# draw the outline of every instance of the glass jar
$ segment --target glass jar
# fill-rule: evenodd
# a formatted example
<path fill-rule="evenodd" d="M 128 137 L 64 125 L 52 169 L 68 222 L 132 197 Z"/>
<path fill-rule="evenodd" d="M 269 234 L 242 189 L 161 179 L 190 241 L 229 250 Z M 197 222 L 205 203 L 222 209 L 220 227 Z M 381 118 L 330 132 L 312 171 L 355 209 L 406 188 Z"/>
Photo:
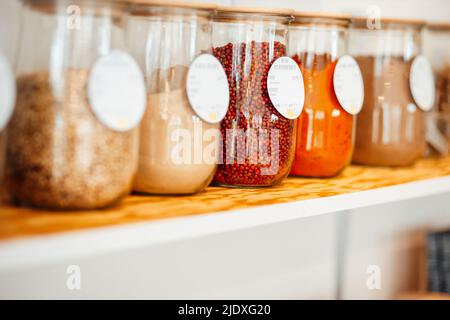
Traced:
<path fill-rule="evenodd" d="M 370 24 L 364 19 L 354 19 L 350 30 L 349 41 L 349 51 L 358 61 L 364 80 L 365 96 L 363 108 L 357 117 L 356 139 L 353 160 L 357 164 L 391 166 L 401 166 L 410 165 L 423 154 L 425 145 L 424 112 L 416 104 L 411 93 L 409 80 L 411 65 L 415 57 L 421 53 L 421 32 L 424 22 L 418 21 L 382 19 L 378 24 Z"/>
<path fill-rule="evenodd" d="M 221 131 L 223 140 L 222 149 L 222 158 L 214 179 L 215 184 L 225 186 L 248 187 L 258 187 L 275 185 L 288 175 L 293 158 L 295 141 L 295 121 L 284 117 L 276 110 L 268 94 L 267 83 L 269 70 L 274 61 L 281 57 L 286 56 L 287 32 L 287 25 L 291 18 L 291 12 L 281 11 L 254 11 L 250 9 L 234 7 L 224 7 L 219 9 L 213 20 L 213 54 L 220 60 L 226 72 L 230 88 L 230 102 L 228 112 L 221 124 Z"/>
<path fill-rule="evenodd" d="M 124 52 L 119 50 L 124 44 L 123 34 L 114 22 L 120 22 L 124 8 L 117 2 L 104 1 L 24 0 L 24 6 L 18 52 L 15 65 L 17 92 L 15 109 L 6 131 L 6 148 L 5 175 L 6 185 L 15 201 L 21 204 L 52 209 L 89 209 L 109 206 L 129 193 L 137 167 L 138 145 L 138 133 L 136 125 L 145 109 L 145 96 L 142 73 L 134 60 Z M 141 102 L 134 99 L 141 98 Z"/>
<path fill-rule="evenodd" d="M 446 23 L 428 23 L 423 36 L 424 48 L 424 53 L 431 63 L 435 77 L 436 95 L 434 108 L 427 115 L 427 131 L 428 155 L 439 154 L 445 155 L 449 153 L 450 147 L 450 24 Z"/>
<path fill-rule="evenodd" d="M 14 109 L 16 93 L 15 82 L 15 78 L 10 61 L 11 59 L 4 54 L 0 48 L 0 204 L 6 196 L 6 192 L 4 184 L 4 169 L 6 138 L 5 129 L 9 122 Z"/>
<path fill-rule="evenodd" d="M 192 4 L 187 3 L 165 4 L 160 1 L 146 1 L 145 4 L 132 6 L 126 25 L 127 44 L 144 71 L 148 93 L 147 102 L 148 107 L 140 128 L 141 141 L 138 173 L 134 182 L 134 190 L 141 193 L 158 194 L 190 194 L 200 192 L 211 182 L 217 167 L 217 154 L 220 141 L 218 137 L 220 122 L 211 123 L 203 120 L 196 112 L 190 102 L 187 90 L 187 77 L 193 62 L 198 57 L 211 52 L 211 17 L 214 7 L 207 4 Z M 210 88 L 215 85 L 211 81 Z M 217 63 L 222 72 L 223 68 Z"/>
<path fill-rule="evenodd" d="M 302 71 L 305 87 L 305 101 L 304 108 L 298 122 L 295 156 L 290 174 L 311 177 L 330 177 L 336 175 L 350 163 L 353 151 L 354 139 L 355 116 L 345 111 L 339 102 L 336 96 L 333 83 L 333 76 L 338 59 L 346 53 L 349 18 L 345 16 L 318 14 L 297 14 L 289 27 L 289 54 L 298 64 Z"/>

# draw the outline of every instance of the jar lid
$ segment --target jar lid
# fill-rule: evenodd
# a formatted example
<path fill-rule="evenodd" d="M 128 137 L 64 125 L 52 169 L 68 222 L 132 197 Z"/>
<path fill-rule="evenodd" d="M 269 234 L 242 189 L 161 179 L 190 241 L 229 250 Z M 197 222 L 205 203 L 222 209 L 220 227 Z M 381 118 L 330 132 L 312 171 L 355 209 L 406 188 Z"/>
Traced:
<path fill-rule="evenodd" d="M 117 16 L 124 13 L 125 5 L 125 1 L 119 0 L 74 0 L 70 2 L 70 5 L 75 6 L 80 6 L 85 5 L 89 6 L 93 8 L 95 14 L 105 12 L 102 10 L 106 7 L 111 7 L 111 16 Z M 24 4 L 28 6 L 32 9 L 45 13 L 52 14 L 59 11 L 64 11 L 65 13 L 68 8 L 68 4 L 59 0 L 21 0 Z"/>
<path fill-rule="evenodd" d="M 450 22 L 427 22 L 426 27 L 428 30 L 437 31 L 450 31 Z"/>
<path fill-rule="evenodd" d="M 333 25 L 337 25 L 348 26 L 352 17 L 349 15 L 335 13 L 317 12 L 310 12 L 294 11 L 293 15 L 293 19 L 294 18 L 290 25 L 314 25 L 318 24 Z"/>
<path fill-rule="evenodd" d="M 75 0 L 71 1 L 71 5 L 88 5 L 100 9 L 106 6 L 121 7 L 120 10 L 114 10 L 114 14 L 124 10 L 126 6 L 133 6 L 143 8 L 149 7 L 172 8 L 188 9 L 210 11 L 214 11 L 217 6 L 211 3 L 200 3 L 177 1 L 149 0 Z M 63 2 L 59 0 L 21 0 L 26 4 L 37 10 L 48 13 L 54 13 L 58 9 L 58 4 Z M 65 6 L 63 10 L 67 10 Z"/>
<path fill-rule="evenodd" d="M 217 5 L 210 3 L 203 3 L 180 1 L 175 1 L 153 0 L 122 0 L 125 2 L 132 5 L 147 6 L 157 7 L 180 8 L 188 9 L 209 10 L 215 10 L 217 7 Z"/>
<path fill-rule="evenodd" d="M 425 20 L 418 19 L 414 19 L 392 18 L 380 17 L 378 21 L 380 22 L 380 29 L 383 29 L 387 27 L 407 28 L 411 28 L 420 29 L 424 27 L 426 22 Z M 360 28 L 368 28 L 367 22 L 373 20 L 373 18 L 365 16 L 353 16 L 351 19 L 351 23 L 353 27 Z"/>
<path fill-rule="evenodd" d="M 293 17 L 294 10 L 290 9 L 283 9 L 260 7 L 252 7 L 230 6 L 218 6 L 214 19 L 222 21 L 230 21 L 244 19 L 250 19 L 254 18 L 259 20 L 261 19 L 265 20 L 278 19 L 284 19 L 286 23 L 290 22 Z"/>

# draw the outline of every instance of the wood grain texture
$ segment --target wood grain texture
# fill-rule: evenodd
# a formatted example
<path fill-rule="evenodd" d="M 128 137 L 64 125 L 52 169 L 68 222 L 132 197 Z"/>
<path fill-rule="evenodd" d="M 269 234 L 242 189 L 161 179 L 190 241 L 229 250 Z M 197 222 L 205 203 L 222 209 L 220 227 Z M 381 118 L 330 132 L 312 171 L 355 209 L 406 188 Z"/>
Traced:
<path fill-rule="evenodd" d="M 378 188 L 426 179 L 450 175 L 450 157 L 419 160 L 414 166 L 406 168 L 385 168 L 356 166 L 352 165 L 343 171 L 339 176 L 329 179 L 309 179 L 293 177 L 288 178 L 280 185 L 272 188 L 250 189 L 241 189 L 210 187 L 200 194 L 188 196 L 152 196 L 132 195 L 113 208 L 93 211 L 69 212 L 44 211 L 23 207 L 14 207 L 5 200 L 4 191 L 0 193 L 0 222 L 0 236 L 2 240 L 33 235 L 38 235 L 121 224 L 147 221 L 230 210 L 258 206 L 319 198 Z"/>

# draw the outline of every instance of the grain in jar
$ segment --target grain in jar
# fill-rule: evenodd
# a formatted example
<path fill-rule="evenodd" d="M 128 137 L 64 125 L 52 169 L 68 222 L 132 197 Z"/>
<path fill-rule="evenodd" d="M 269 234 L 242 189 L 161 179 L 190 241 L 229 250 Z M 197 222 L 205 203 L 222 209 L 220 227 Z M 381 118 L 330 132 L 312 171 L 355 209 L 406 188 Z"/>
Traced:
<path fill-rule="evenodd" d="M 122 34 L 112 22 L 121 20 L 123 8 L 120 4 L 101 1 L 87 1 L 74 3 L 67 1 L 41 1 L 25 0 L 23 26 L 20 41 L 16 74 L 17 98 L 14 113 L 6 131 L 5 179 L 7 188 L 16 202 L 37 207 L 53 209 L 92 209 L 112 205 L 129 193 L 137 166 L 138 144 L 138 132 L 136 127 L 145 109 L 145 90 L 142 74 L 136 63 L 121 47 L 120 38 Z M 66 14 L 68 9 L 74 10 L 75 16 Z M 99 32 L 107 29 L 112 32 Z"/>

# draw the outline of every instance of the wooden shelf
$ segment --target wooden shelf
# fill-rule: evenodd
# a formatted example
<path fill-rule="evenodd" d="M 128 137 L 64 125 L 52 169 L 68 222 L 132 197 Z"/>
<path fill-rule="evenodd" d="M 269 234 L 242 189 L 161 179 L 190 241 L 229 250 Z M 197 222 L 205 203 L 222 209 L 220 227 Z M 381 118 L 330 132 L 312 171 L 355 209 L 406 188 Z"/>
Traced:
<path fill-rule="evenodd" d="M 0 273 L 50 264 L 58 262 L 101 255 L 119 251 L 123 251 L 205 236 L 295 220 L 325 214 L 350 211 L 391 202 L 402 202 L 421 197 L 450 194 L 450 157 L 438 159 L 425 159 L 408 168 L 374 168 L 351 165 L 338 176 L 331 179 L 319 179 L 289 178 L 281 185 L 266 189 L 233 189 L 210 187 L 204 192 L 198 195 L 174 197 L 129 195 L 118 207 L 103 210 L 80 212 L 55 212 L 13 207 L 7 203 L 0 204 Z"/>
<path fill-rule="evenodd" d="M 356 166 L 350 166 L 338 176 L 331 179 L 310 179 L 290 177 L 282 184 L 273 188 L 257 189 L 231 189 L 215 187 L 210 187 L 203 193 L 190 196 L 149 196 L 131 195 L 116 207 L 104 210 L 80 212 L 63 212 L 41 211 L 23 207 L 19 208 L 3 203 L 0 207 L 0 237 L 2 241 L 14 238 L 29 236 L 44 235 L 62 232 L 141 222 L 146 222 L 174 218 L 212 214 L 225 211 L 233 211 L 249 208 L 259 208 L 265 206 L 278 204 L 303 202 L 307 200 L 343 195 L 429 179 L 450 176 L 450 157 L 437 159 L 424 159 L 417 162 L 414 166 L 407 168 L 384 168 Z M 335 211 L 347 208 L 336 206 Z M 374 201 L 383 202 L 382 198 Z M 284 215 L 281 211 L 276 215 Z M 364 207 L 364 202 L 359 204 Z M 426 193 L 430 190 L 422 190 Z M 324 199 L 319 199 L 324 203 Z"/>

